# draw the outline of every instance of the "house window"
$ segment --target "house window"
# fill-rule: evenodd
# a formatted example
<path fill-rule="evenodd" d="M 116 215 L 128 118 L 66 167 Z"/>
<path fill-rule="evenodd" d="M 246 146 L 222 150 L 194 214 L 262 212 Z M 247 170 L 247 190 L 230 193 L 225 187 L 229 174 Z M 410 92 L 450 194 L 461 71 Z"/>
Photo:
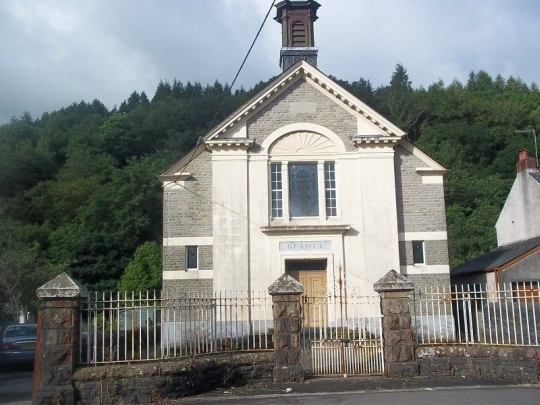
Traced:
<path fill-rule="evenodd" d="M 413 261 L 415 265 L 418 264 L 425 264 L 425 250 L 424 241 L 412 241 L 413 255 Z"/>
<path fill-rule="evenodd" d="M 186 270 L 197 270 L 198 268 L 198 247 L 196 246 L 186 246 Z"/>
<path fill-rule="evenodd" d="M 289 166 L 289 211 L 291 217 L 302 217 L 319 216 L 318 178 L 317 173 L 317 163 L 291 163 Z"/>
<path fill-rule="evenodd" d="M 282 179 L 281 163 L 271 163 L 271 201 L 272 217 L 277 218 L 281 218 L 283 215 L 283 211 L 282 188 L 283 188 Z"/>
<path fill-rule="evenodd" d="M 540 297 L 540 282 L 512 282 L 512 288 L 515 301 L 528 302 L 537 302 Z"/>
<path fill-rule="evenodd" d="M 336 191 L 335 166 L 334 162 L 325 162 L 324 166 L 325 180 L 325 193 L 326 215 L 328 217 L 337 216 Z"/>
<path fill-rule="evenodd" d="M 337 192 L 335 166 L 335 162 L 282 162 L 270 164 L 270 201 L 272 218 L 304 218 L 324 216 L 333 217 L 337 216 Z"/>

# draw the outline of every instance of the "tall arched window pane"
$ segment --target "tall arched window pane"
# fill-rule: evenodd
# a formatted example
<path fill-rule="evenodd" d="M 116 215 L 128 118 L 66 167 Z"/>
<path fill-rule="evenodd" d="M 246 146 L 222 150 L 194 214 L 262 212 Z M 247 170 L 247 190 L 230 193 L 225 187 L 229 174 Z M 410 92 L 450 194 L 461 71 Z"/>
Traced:
<path fill-rule="evenodd" d="M 294 163 L 289 165 L 289 208 L 291 217 L 319 216 L 318 186 L 317 169 L 317 163 Z"/>

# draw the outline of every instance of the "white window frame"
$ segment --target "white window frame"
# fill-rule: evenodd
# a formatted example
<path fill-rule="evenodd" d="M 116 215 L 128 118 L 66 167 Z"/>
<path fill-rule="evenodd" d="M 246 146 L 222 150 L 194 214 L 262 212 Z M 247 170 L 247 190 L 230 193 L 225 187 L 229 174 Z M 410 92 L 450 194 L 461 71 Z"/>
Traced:
<path fill-rule="evenodd" d="M 283 169 L 282 171 L 283 164 L 280 162 L 273 162 L 270 166 L 270 189 L 271 211 L 271 218 L 283 218 Z M 279 175 L 279 181 L 277 178 Z"/>
<path fill-rule="evenodd" d="M 324 164 L 324 180 L 325 202 L 325 210 L 327 218 L 337 216 L 337 184 L 335 166 L 335 162 L 330 161 L 326 161 Z M 330 168 L 331 166 L 332 170 L 326 170 Z"/>

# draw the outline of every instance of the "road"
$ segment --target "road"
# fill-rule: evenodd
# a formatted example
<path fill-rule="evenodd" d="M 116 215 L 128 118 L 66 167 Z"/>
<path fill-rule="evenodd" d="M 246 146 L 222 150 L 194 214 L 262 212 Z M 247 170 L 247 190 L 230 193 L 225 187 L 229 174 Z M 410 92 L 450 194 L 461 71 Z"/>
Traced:
<path fill-rule="evenodd" d="M 191 400 L 181 399 L 178 404 L 191 404 L 248 405 L 352 405 L 366 404 L 373 405 L 412 405 L 452 405 L 456 404 L 479 405 L 540 405 L 540 387 L 507 387 L 501 388 L 495 387 L 469 388 L 461 387 L 457 388 L 429 389 L 409 391 L 374 392 L 358 393 L 298 395 L 284 393 L 278 396 L 266 397 L 256 397 L 244 398 L 240 397 L 230 398 L 201 398 L 197 400 Z"/>
<path fill-rule="evenodd" d="M 33 372 L 31 367 L 10 367 L 9 369 L 5 366 L 0 366 L 0 404 L 21 405 L 31 404 L 32 394 Z"/>

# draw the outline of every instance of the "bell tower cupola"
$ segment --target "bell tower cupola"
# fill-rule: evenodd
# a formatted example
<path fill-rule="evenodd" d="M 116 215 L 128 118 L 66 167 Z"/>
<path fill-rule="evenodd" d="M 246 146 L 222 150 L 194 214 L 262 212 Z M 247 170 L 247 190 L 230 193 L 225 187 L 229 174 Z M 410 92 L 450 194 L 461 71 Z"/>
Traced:
<path fill-rule="evenodd" d="M 315 67 L 317 66 L 317 56 L 318 50 L 315 46 L 314 39 L 314 23 L 317 19 L 316 11 L 321 5 L 315 1 L 309 0 L 285 0 L 275 5 L 277 12 L 275 20 L 282 24 L 282 46 L 280 54 L 280 65 L 284 71 L 296 62 L 303 59 Z"/>

